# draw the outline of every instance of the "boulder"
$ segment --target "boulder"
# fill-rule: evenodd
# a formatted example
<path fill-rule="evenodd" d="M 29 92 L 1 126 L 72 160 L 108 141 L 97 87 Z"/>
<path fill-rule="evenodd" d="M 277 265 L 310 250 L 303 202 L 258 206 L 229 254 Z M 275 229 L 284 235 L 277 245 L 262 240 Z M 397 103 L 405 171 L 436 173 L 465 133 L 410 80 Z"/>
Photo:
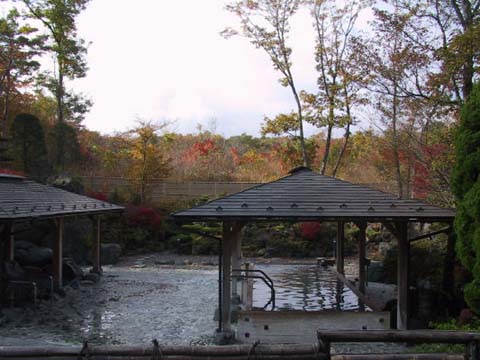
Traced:
<path fill-rule="evenodd" d="M 112 243 L 108 243 L 110 244 L 101 244 L 101 264 L 103 265 L 107 265 L 116 264 L 119 260 L 121 256 L 122 252 L 122 247 L 118 244 Z"/>
<path fill-rule="evenodd" d="M 371 261 L 370 265 L 368 267 L 368 273 L 367 277 L 369 282 L 384 282 L 385 278 L 385 274 L 384 267 L 383 263 L 379 261 Z"/>
<path fill-rule="evenodd" d="M 42 267 L 52 262 L 52 256 L 53 252 L 50 248 L 42 247 L 36 245 L 30 242 L 26 241 L 15 241 L 15 259 L 20 265 L 25 266 L 33 266 Z"/>
<path fill-rule="evenodd" d="M 81 282 L 82 284 L 85 282 L 97 283 L 100 279 L 100 275 L 92 272 L 91 272 L 84 274 L 83 278 Z"/>
<path fill-rule="evenodd" d="M 72 258 L 64 258 L 63 261 L 63 267 L 62 265 L 63 272 L 64 282 L 68 283 L 82 278 L 84 274 L 83 275 L 83 271 Z"/>
<path fill-rule="evenodd" d="M 77 264 L 86 264 L 90 254 L 89 247 L 87 246 L 88 240 L 92 236 L 93 230 L 92 222 L 87 218 L 78 217 L 73 221 L 65 221 L 64 238 L 64 247 L 63 245 L 64 254 L 74 259 Z"/>

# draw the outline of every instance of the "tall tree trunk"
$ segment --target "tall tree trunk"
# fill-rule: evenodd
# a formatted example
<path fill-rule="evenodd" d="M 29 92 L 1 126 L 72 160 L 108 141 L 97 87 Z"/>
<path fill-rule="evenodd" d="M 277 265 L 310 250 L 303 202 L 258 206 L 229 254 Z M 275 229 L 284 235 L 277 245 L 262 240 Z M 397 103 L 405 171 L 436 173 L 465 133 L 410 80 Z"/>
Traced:
<path fill-rule="evenodd" d="M 322 162 L 321 173 L 323 176 L 325 173 L 327 164 L 329 156 L 331 142 L 331 138 L 333 126 L 332 124 L 329 124 L 327 128 L 327 137 L 326 139 L 325 150 Z"/>
<path fill-rule="evenodd" d="M 334 125 L 334 119 L 335 115 L 334 111 L 335 109 L 335 105 L 333 96 L 329 96 L 329 109 L 328 120 L 327 135 L 324 154 L 322 161 L 321 174 L 325 174 L 329 156 L 331 141 L 332 130 Z M 328 88 L 328 86 L 325 87 Z"/>
<path fill-rule="evenodd" d="M 304 137 L 303 120 L 302 105 L 294 84 L 292 74 L 291 76 L 290 71 L 288 74 L 290 75 L 291 79 L 289 82 L 293 94 L 297 105 L 297 112 L 299 125 L 300 139 L 300 145 L 302 154 L 303 166 L 308 167 L 309 167 L 309 163 L 307 154 L 306 149 Z"/>
<path fill-rule="evenodd" d="M 350 120 L 347 124 L 346 131 L 345 129 L 344 142 L 342 148 L 338 157 L 332 174 L 333 177 L 336 177 L 337 172 L 339 168 L 340 164 L 348 145 L 350 134 L 350 129 L 351 123 Z"/>
<path fill-rule="evenodd" d="M 403 183 L 401 173 L 401 169 L 399 151 L 398 136 L 397 129 L 398 103 L 398 91 L 396 79 L 394 79 L 393 103 L 392 108 L 392 137 L 393 135 L 392 143 L 393 147 L 394 159 L 396 171 L 396 177 L 398 190 L 398 194 L 399 198 L 404 198 L 403 189 Z"/>
<path fill-rule="evenodd" d="M 64 125 L 64 106 L 63 102 L 64 96 L 64 77 L 63 70 L 62 61 L 58 60 L 58 81 L 56 90 L 57 110 L 57 166 L 62 172 L 65 168 L 65 157 L 64 150 L 65 152 Z"/>
<path fill-rule="evenodd" d="M 0 137 L 7 138 L 9 132 L 8 129 L 8 121 L 10 105 L 11 80 L 11 76 L 10 71 L 8 69 L 5 75 L 5 87 L 3 90 L 3 94 L 4 104 L 2 116 L 2 123 L 0 129 Z"/>

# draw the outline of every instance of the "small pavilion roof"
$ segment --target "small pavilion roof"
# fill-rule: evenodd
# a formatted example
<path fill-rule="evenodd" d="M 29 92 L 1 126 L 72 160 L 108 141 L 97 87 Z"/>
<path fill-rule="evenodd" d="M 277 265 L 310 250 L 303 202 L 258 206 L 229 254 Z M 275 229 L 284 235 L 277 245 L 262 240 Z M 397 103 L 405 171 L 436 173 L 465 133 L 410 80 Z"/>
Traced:
<path fill-rule="evenodd" d="M 277 219 L 339 221 L 337 220 L 378 222 L 391 221 L 448 222 L 452 221 L 455 215 L 455 210 L 442 208 L 421 201 L 410 199 L 400 199 L 394 195 L 331 177 L 318 174 L 305 167 L 301 167 L 291 171 L 289 175 L 272 182 L 259 185 L 234 194 L 217 199 L 202 205 L 174 213 L 173 217 L 178 219 L 195 220 L 271 220 Z"/>
<path fill-rule="evenodd" d="M 52 218 L 75 215 L 100 214 L 100 213 L 117 212 L 123 211 L 123 207 L 89 197 L 70 192 L 51 186 L 44 185 L 20 176 L 4 174 L 0 174 L 0 223 L 11 222 L 16 222 L 40 218 Z"/>

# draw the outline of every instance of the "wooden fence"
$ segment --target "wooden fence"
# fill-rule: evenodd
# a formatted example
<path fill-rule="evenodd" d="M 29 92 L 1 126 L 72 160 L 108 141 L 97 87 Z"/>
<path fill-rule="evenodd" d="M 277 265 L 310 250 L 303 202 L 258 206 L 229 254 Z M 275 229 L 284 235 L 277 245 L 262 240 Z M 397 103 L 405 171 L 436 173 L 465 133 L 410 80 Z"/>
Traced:
<path fill-rule="evenodd" d="M 205 196 L 212 199 L 231 194 L 259 185 L 261 183 L 249 182 L 209 182 L 205 181 L 191 182 L 178 182 L 165 179 L 160 178 L 153 179 L 146 185 L 149 190 L 148 196 L 151 202 L 155 203 L 163 200 L 184 199 L 193 199 L 200 198 Z M 125 191 L 129 193 L 134 191 L 137 181 L 133 179 L 122 177 L 84 176 L 82 177 L 84 184 L 88 190 L 107 194 L 116 189 L 120 191 Z M 373 184 L 362 184 L 370 187 L 387 192 L 393 192 L 394 190 L 390 184 L 382 183 L 377 183 Z"/>
<path fill-rule="evenodd" d="M 161 179 L 152 179 L 147 185 L 149 192 L 149 200 L 154 203 L 161 200 L 182 199 L 193 199 L 203 197 L 216 198 L 238 192 L 254 186 L 259 185 L 259 183 L 247 182 L 178 182 Z M 84 176 L 83 178 L 84 184 L 88 190 L 107 194 L 115 189 L 130 192 L 134 190 L 136 181 L 132 179 L 117 177 Z"/>

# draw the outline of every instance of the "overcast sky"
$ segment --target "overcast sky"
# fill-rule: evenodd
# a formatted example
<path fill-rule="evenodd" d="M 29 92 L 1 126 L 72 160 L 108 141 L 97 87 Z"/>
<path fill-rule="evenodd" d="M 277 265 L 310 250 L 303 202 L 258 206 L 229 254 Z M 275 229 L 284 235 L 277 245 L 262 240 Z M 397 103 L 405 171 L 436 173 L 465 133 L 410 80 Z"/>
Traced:
<path fill-rule="evenodd" d="M 256 49 L 244 38 L 236 37 L 226 40 L 219 35 L 221 30 L 237 23 L 236 18 L 224 10 L 225 0 L 138 0 L 134 1 L 118 0 L 91 0 L 86 11 L 78 17 L 79 36 L 90 42 L 88 54 L 89 71 L 86 78 L 75 81 L 74 88 L 90 97 L 94 104 L 84 123 L 88 128 L 105 133 L 124 130 L 133 125 L 136 118 L 156 120 L 177 120 L 171 130 L 183 133 L 195 132 L 198 124 L 208 128 L 215 118 L 217 133 L 229 136 L 244 132 L 258 136 L 263 116 L 271 116 L 294 109 L 294 103 L 289 88 L 282 87 L 278 81 L 279 75 L 273 69 L 267 56 L 262 50 Z M 313 53 L 314 43 L 311 20 L 306 12 L 300 12 L 294 19 L 290 43 L 293 49 L 293 71 L 299 89 L 315 89 L 316 76 Z M 315 130 L 309 129 L 306 134 L 313 134 Z"/>

